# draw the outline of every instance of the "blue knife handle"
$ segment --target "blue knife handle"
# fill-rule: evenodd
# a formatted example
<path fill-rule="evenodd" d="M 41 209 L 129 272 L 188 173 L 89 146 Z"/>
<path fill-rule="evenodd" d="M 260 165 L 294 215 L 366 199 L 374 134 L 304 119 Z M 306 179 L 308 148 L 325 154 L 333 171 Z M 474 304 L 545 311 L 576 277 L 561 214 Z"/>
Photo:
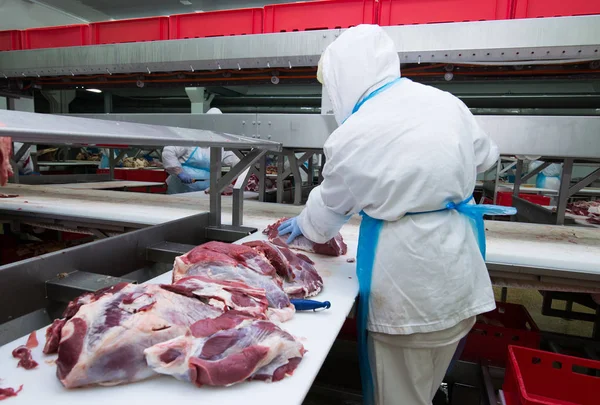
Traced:
<path fill-rule="evenodd" d="M 300 299 L 291 299 L 290 301 L 295 307 L 296 311 L 306 311 L 319 309 L 324 308 L 322 309 L 327 309 L 331 307 L 331 305 L 329 301 L 320 302 L 320 301 Z"/>

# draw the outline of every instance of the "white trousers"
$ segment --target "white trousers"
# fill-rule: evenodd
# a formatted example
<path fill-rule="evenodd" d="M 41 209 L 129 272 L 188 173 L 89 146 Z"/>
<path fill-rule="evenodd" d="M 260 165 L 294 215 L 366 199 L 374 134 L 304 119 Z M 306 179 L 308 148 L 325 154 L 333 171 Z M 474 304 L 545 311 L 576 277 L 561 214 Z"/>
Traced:
<path fill-rule="evenodd" d="M 376 405 L 430 405 L 443 379 L 460 340 L 468 333 L 475 321 L 474 317 L 463 321 L 449 329 L 437 332 L 406 335 L 392 335 L 369 332 L 369 340 L 370 360 L 375 388 Z"/>

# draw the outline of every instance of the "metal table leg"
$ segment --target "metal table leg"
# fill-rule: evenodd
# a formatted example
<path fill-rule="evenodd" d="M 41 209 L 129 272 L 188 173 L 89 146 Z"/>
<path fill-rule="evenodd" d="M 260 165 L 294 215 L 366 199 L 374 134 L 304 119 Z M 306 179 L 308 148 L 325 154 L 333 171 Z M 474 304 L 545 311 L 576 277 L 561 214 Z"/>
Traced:
<path fill-rule="evenodd" d="M 265 201 L 266 179 L 267 181 L 266 173 L 267 169 L 266 160 L 266 154 L 259 159 L 259 170 L 258 174 L 259 184 L 258 183 L 259 189 L 259 199 L 260 203 Z"/>
<path fill-rule="evenodd" d="M 564 225 L 566 210 L 567 205 L 569 196 L 569 191 L 572 174 L 574 159 L 570 158 L 564 160 L 564 162 L 559 191 L 557 210 L 557 225 Z"/>
<path fill-rule="evenodd" d="M 284 175 L 285 152 L 278 155 L 277 170 L 277 183 L 276 198 L 276 202 L 280 204 L 283 203 L 283 195 L 284 191 L 283 187 Z"/>

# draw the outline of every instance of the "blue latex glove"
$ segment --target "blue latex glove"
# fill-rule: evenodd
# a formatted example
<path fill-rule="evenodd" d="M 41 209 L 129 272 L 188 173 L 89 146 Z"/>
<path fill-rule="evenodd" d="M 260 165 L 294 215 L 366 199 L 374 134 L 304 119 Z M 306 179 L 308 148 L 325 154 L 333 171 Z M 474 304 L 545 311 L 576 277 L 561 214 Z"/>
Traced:
<path fill-rule="evenodd" d="M 187 184 L 192 184 L 194 180 L 189 174 L 185 172 L 181 172 L 176 176 L 180 179 L 182 183 Z"/>
<path fill-rule="evenodd" d="M 303 235 L 303 232 L 298 223 L 297 217 L 294 217 L 283 222 L 278 228 L 279 235 L 291 234 L 286 243 L 289 244 L 297 237 Z"/>

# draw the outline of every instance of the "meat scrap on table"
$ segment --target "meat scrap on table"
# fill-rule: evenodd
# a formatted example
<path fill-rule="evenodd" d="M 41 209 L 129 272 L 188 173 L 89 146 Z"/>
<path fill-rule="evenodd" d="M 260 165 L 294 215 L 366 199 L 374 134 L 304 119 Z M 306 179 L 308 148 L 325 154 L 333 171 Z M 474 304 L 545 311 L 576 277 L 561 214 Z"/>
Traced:
<path fill-rule="evenodd" d="M 288 218 L 283 218 L 266 228 L 263 233 L 268 236 L 269 241 L 279 246 L 288 247 L 292 249 L 300 250 L 324 255 L 331 256 L 339 256 L 347 254 L 347 246 L 343 240 L 342 235 L 338 233 L 333 239 L 323 244 L 314 243 L 303 236 L 298 237 L 288 246 L 286 242 L 288 235 L 279 236 L 278 227 Z"/>
<path fill-rule="evenodd" d="M 66 388 L 100 385 L 114 385 L 135 382 L 161 373 L 199 385 L 227 386 L 250 380 L 274 382 L 292 374 L 303 358 L 305 349 L 299 341 L 272 322 L 292 319 L 295 310 L 289 299 L 314 296 L 323 289 L 323 281 L 309 258 L 273 243 L 262 241 L 235 245 L 218 242 L 206 243 L 175 259 L 172 284 L 154 285 L 139 285 L 124 283 L 83 295 L 69 303 L 61 319 L 57 319 L 47 330 L 44 354 L 57 353 L 57 377 Z"/>
<path fill-rule="evenodd" d="M 13 388 L 0 388 L 0 400 L 4 400 L 8 398 L 17 396 L 22 390 L 23 389 L 23 385 L 22 385 L 16 390 Z"/>
<path fill-rule="evenodd" d="M 575 215 L 587 217 L 586 219 L 590 224 L 600 225 L 600 201 L 577 201 L 568 204 L 566 210 L 568 212 Z"/>

